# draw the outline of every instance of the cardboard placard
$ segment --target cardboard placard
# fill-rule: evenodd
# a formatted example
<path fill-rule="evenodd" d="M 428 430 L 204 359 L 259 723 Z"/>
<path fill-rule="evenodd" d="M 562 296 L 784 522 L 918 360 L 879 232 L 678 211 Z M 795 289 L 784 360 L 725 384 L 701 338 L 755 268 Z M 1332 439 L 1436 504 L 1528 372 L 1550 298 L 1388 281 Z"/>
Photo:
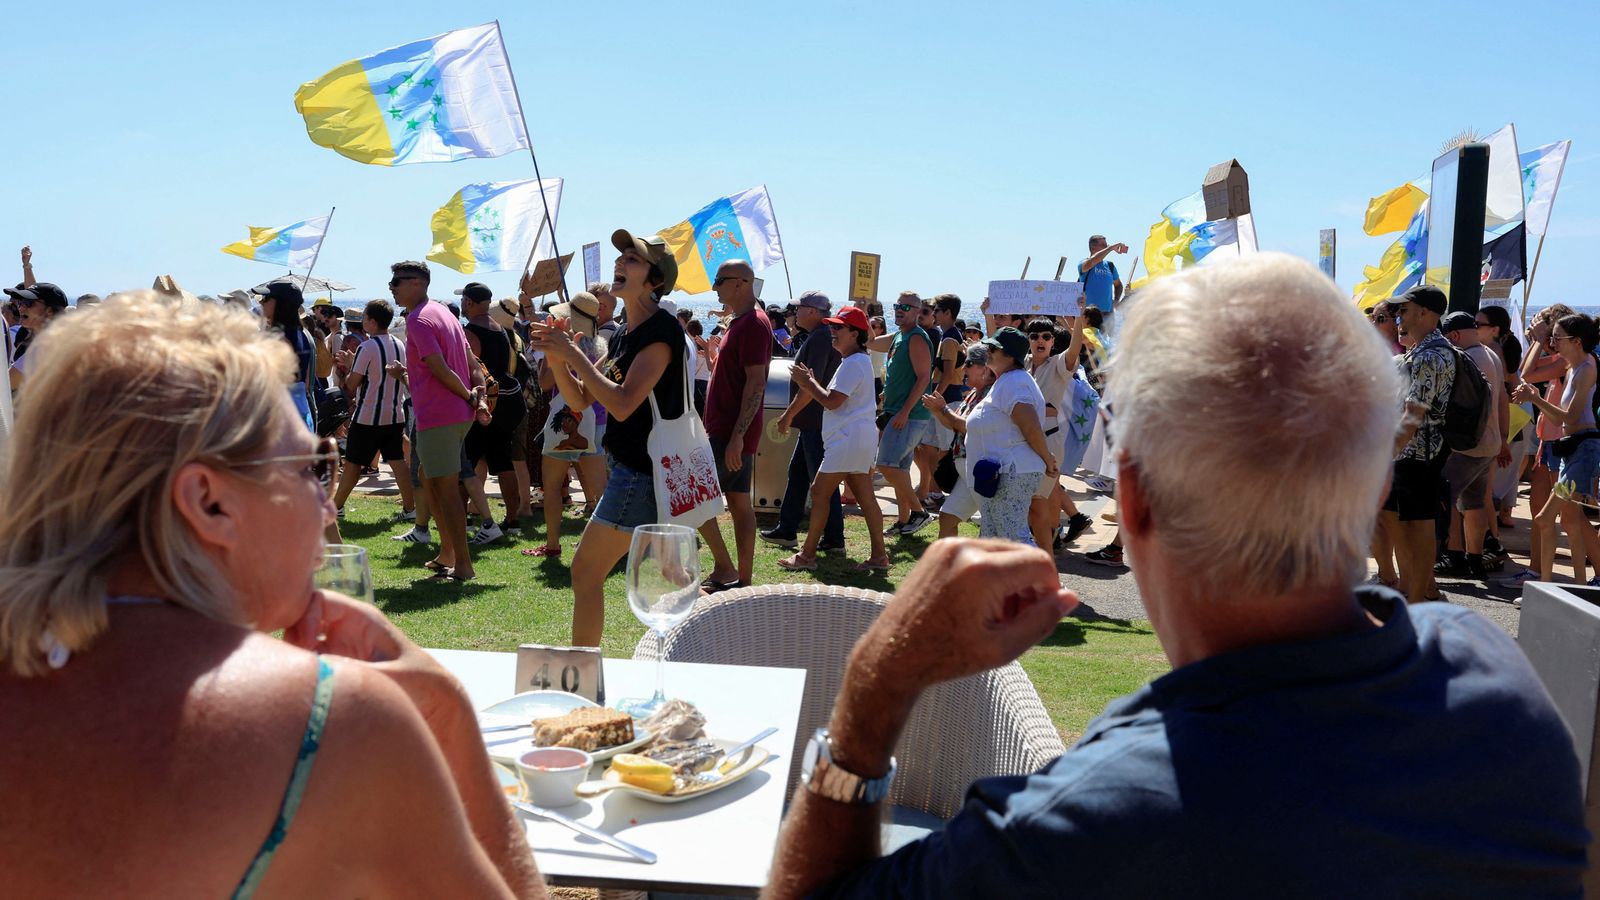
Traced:
<path fill-rule="evenodd" d="M 988 290 L 989 306 L 986 312 L 996 315 L 1078 315 L 1084 285 L 1075 281 L 1002 280 L 989 282 Z"/>
<path fill-rule="evenodd" d="M 1202 191 L 1207 219 L 1213 221 L 1241 216 L 1250 213 L 1248 176 L 1235 158 L 1211 167 L 1203 180 Z"/>
<path fill-rule="evenodd" d="M 881 255 L 854 251 L 851 254 L 851 268 L 849 301 L 861 301 L 869 306 L 877 301 L 879 274 Z"/>
<path fill-rule="evenodd" d="M 556 260 L 552 259 L 539 260 L 525 282 L 525 288 L 529 296 L 538 297 L 557 292 L 562 280 L 562 274 L 570 265 L 573 255 L 569 253 L 560 258 L 559 268 Z"/>
<path fill-rule="evenodd" d="M 594 647 L 566 647 L 532 644 L 523 644 L 518 647 L 517 657 L 515 693 L 539 690 L 559 690 L 582 696 L 601 705 L 606 705 L 601 651 Z"/>
<path fill-rule="evenodd" d="M 598 241 L 583 245 L 582 254 L 586 285 L 597 282 L 601 280 L 601 270 L 600 247 Z"/>

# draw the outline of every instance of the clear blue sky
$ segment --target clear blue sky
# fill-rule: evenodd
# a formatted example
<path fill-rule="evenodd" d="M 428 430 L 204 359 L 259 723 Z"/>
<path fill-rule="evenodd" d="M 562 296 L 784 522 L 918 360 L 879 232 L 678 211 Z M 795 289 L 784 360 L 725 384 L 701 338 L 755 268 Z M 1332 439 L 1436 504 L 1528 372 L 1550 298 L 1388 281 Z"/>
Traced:
<path fill-rule="evenodd" d="M 175 4 L 24 4 L 5 13 L 12 131 L 0 149 L 6 211 L 0 223 L 0 281 L 15 281 L 19 246 L 32 244 L 39 276 L 74 294 L 144 286 L 164 272 L 199 294 L 251 285 L 280 271 L 218 252 L 252 225 L 282 225 L 339 207 L 317 269 L 357 286 L 351 297 L 386 296 L 387 263 L 428 252 L 430 214 L 465 183 L 532 177 L 527 155 L 395 168 L 363 166 L 310 143 L 291 102 L 296 87 L 344 61 L 439 32 L 500 18 L 544 176 L 567 179 L 557 238 L 565 251 L 624 227 L 647 232 L 674 224 L 710 200 L 764 182 L 772 195 L 796 292 L 815 287 L 843 296 L 850 250 L 883 254 L 881 293 L 955 291 L 975 306 L 990 278 L 1015 278 L 1031 254 L 1034 274 L 1053 275 L 1058 256 L 1082 257 L 1087 234 L 1101 231 L 1138 249 L 1163 205 L 1196 189 L 1208 165 L 1237 156 L 1248 170 L 1261 245 L 1314 259 L 1318 228 L 1339 229 L 1339 283 L 1348 290 L 1391 240 L 1359 233 L 1367 198 L 1425 172 L 1442 141 L 1466 126 L 1486 133 L 1514 120 L 1523 149 L 1566 137 L 1575 140 L 1532 300 L 1600 303 L 1583 268 L 1600 238 L 1600 69 L 1594 65 L 1600 5 L 1571 3 L 1146 4 L 1118 7 L 1053 3 L 713 4 L 551 3 Z M 435 275 L 436 297 L 469 279 L 446 269 Z M 782 267 L 766 271 L 768 301 L 784 297 Z M 515 272 L 484 277 L 499 293 L 513 290 Z"/>

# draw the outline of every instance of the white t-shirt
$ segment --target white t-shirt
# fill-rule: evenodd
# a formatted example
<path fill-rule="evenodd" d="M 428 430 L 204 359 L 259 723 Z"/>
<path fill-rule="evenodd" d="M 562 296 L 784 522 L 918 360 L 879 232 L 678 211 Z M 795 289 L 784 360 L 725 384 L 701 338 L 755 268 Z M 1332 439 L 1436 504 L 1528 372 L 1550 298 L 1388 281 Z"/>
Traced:
<path fill-rule="evenodd" d="M 1493 350 L 1481 344 L 1465 348 L 1463 352 L 1475 363 L 1487 382 L 1492 399 L 1492 403 L 1488 421 L 1478 445 L 1467 451 L 1461 451 L 1464 455 L 1477 458 L 1496 455 L 1504 442 L 1499 432 L 1500 412 L 1508 400 L 1504 387 L 1505 377 L 1501 362 Z"/>
<path fill-rule="evenodd" d="M 1028 373 L 1020 369 L 1013 369 L 1004 373 L 994 384 L 987 396 L 974 407 L 967 420 L 966 452 L 970 460 L 994 459 L 1004 470 L 1011 466 L 1016 473 L 1043 473 L 1046 469 L 1044 462 L 1026 443 L 1021 430 L 1011 418 L 1012 411 L 1019 402 L 1034 407 L 1042 423 L 1045 400 L 1038 386 Z"/>
<path fill-rule="evenodd" d="M 1030 373 L 1039 388 L 1046 403 L 1056 408 L 1057 414 L 1064 406 L 1064 400 L 1073 376 L 1067 367 L 1066 353 L 1051 355 Z"/>
<path fill-rule="evenodd" d="M 824 409 L 822 432 L 825 444 L 832 443 L 841 435 L 861 423 L 870 428 L 874 420 L 876 401 L 873 387 L 875 379 L 867 353 L 857 352 L 843 359 L 827 387 L 830 392 L 835 391 L 846 394 L 848 398 L 838 409 Z"/>

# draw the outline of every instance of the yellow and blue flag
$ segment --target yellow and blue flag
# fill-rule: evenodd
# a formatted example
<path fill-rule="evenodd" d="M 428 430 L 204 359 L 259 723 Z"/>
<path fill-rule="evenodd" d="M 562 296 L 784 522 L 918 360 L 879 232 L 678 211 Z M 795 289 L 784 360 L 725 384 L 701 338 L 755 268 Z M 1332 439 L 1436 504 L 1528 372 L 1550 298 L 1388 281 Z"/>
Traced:
<path fill-rule="evenodd" d="M 1163 219 L 1152 226 L 1144 246 L 1144 259 L 1147 275 L 1131 284 L 1129 289 L 1137 290 L 1155 278 L 1164 277 L 1203 260 L 1215 249 L 1241 244 L 1237 220 L 1206 220 L 1203 193 L 1197 192 L 1169 204 L 1163 211 Z"/>
<path fill-rule="evenodd" d="M 535 249 L 534 260 L 552 258 L 554 244 L 553 233 L 559 210 L 563 180 L 555 178 L 466 185 L 432 216 L 433 247 L 426 257 L 463 273 L 502 271 L 520 268 L 529 262 L 529 251 Z M 549 208 L 550 224 L 545 223 L 545 204 Z"/>
<path fill-rule="evenodd" d="M 275 228 L 248 226 L 250 237 L 246 240 L 233 243 L 221 248 L 222 252 L 252 260 L 291 267 L 305 268 L 309 267 L 325 235 L 329 217 L 325 216 Z"/>
<path fill-rule="evenodd" d="M 453 161 L 473 157 L 496 157 L 530 147 L 498 25 L 493 23 L 451 32 L 382 51 L 371 56 L 346 62 L 314 81 L 303 84 L 295 94 L 295 106 L 305 120 L 310 140 L 361 163 L 384 165 Z"/>
<path fill-rule="evenodd" d="M 1364 310 L 1401 293 L 1422 281 L 1427 251 L 1428 227 L 1428 205 L 1425 200 L 1414 214 L 1406 230 L 1385 252 L 1377 267 L 1368 266 L 1363 269 L 1364 280 L 1355 286 L 1353 293 L 1358 306 Z"/>
<path fill-rule="evenodd" d="M 1374 236 L 1398 232 L 1405 230 L 1429 195 L 1414 183 L 1407 183 L 1370 199 L 1365 216 L 1363 230 L 1367 235 Z"/>
<path fill-rule="evenodd" d="M 738 194 L 716 200 L 699 210 L 684 221 L 658 232 L 673 252 L 678 266 L 677 289 L 690 294 L 702 293 L 711 289 L 711 277 L 720 265 L 731 260 L 744 260 L 758 273 L 783 259 L 781 243 L 767 190 L 763 184 Z"/>

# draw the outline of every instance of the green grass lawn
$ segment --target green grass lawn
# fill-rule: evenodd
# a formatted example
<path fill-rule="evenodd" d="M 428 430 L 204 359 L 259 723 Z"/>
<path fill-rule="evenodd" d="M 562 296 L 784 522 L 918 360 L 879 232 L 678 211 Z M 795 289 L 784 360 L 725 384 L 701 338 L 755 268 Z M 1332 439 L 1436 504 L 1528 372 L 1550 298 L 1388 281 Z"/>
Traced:
<path fill-rule="evenodd" d="M 568 566 L 585 521 L 563 517 L 563 558 L 559 561 L 523 557 L 519 549 L 538 546 L 544 536 L 542 518 L 518 538 L 508 538 L 474 552 L 477 580 L 461 585 L 419 583 L 427 573 L 420 565 L 434 555 L 435 547 L 388 540 L 402 528 L 392 520 L 399 507 L 394 498 L 355 495 L 350 499 L 341 528 L 345 540 L 369 549 L 377 605 L 421 646 L 510 652 L 520 643 L 566 644 L 570 638 L 571 584 Z M 1058 730 L 1069 744 L 1110 699 L 1138 687 L 1169 668 L 1148 622 L 1068 619 L 1022 659 Z M 756 551 L 756 584 L 816 581 L 890 591 L 902 580 L 936 534 L 932 526 L 916 536 L 888 541 L 893 568 L 889 573 L 858 573 L 849 567 L 867 557 L 868 539 L 865 522 L 854 516 L 846 519 L 847 553 L 821 555 L 817 573 L 787 572 L 774 564 L 784 553 L 764 544 Z M 629 658 L 644 630 L 627 604 L 621 563 L 606 583 L 606 626 L 602 646 L 605 656 Z M 732 549 L 731 524 L 724 519 L 724 538 Z M 702 571 L 710 572 L 710 554 L 702 553 Z M 968 525 L 962 532 L 976 537 L 976 528 Z"/>

